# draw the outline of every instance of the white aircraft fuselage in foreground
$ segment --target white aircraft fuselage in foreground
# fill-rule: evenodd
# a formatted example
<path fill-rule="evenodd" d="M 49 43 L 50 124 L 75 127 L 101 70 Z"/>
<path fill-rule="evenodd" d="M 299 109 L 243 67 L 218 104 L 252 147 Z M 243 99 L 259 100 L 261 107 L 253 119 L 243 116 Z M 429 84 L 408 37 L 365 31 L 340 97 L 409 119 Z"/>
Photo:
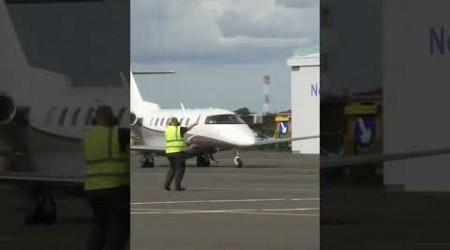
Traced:
<path fill-rule="evenodd" d="M 121 123 L 128 127 L 129 121 L 129 86 L 125 83 L 121 86 L 89 87 L 74 87 L 69 78 L 61 74 L 32 66 L 29 62 L 24 52 L 13 25 L 4 0 L 0 0 L 0 75 L 0 157 L 7 159 L 0 173 L 0 180 L 12 182 L 32 184 L 35 198 L 38 203 L 26 213 L 26 221 L 31 222 L 42 217 L 42 211 L 36 208 L 45 205 L 52 207 L 45 217 L 46 223 L 52 223 L 56 221 L 56 210 L 51 192 L 57 187 L 75 185 L 80 191 L 84 182 L 84 162 L 82 140 L 84 132 L 92 126 L 96 105 L 110 105 L 119 117 Z M 121 77 L 118 71 L 117 78 Z"/>
<path fill-rule="evenodd" d="M 154 162 L 153 155 L 160 154 L 164 154 L 166 142 L 165 141 L 165 129 L 170 118 L 174 117 L 178 118 L 182 126 L 187 126 L 194 124 L 198 119 L 198 125 L 191 129 L 185 136 L 192 150 L 188 151 L 190 157 L 197 157 L 197 166 L 210 166 L 210 159 L 214 160 L 213 154 L 219 151 L 228 150 L 236 150 L 236 154 L 234 160 L 236 166 L 241 167 L 243 163 L 239 155 L 239 149 L 254 147 L 270 144 L 281 143 L 297 140 L 317 138 L 318 136 L 305 137 L 301 138 L 276 139 L 258 140 L 254 132 L 237 114 L 229 110 L 213 108 L 197 109 L 161 109 L 159 105 L 152 103 L 143 100 L 141 96 L 132 72 L 130 73 L 131 105 L 132 134 L 136 139 L 136 145 L 131 146 L 132 150 L 139 151 L 144 154 L 146 159 L 143 164 L 144 167 L 153 166 Z"/>

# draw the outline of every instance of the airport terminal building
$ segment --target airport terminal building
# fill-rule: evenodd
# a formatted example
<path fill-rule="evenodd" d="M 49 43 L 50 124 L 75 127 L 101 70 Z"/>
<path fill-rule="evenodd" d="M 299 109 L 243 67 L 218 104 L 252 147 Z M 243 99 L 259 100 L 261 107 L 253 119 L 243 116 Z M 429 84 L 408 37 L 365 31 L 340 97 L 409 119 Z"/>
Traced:
<path fill-rule="evenodd" d="M 321 4 L 321 48 L 322 66 L 325 70 L 322 75 L 322 90 L 339 93 L 364 91 L 378 86 L 382 87 L 383 124 L 378 125 L 383 128 L 383 153 L 400 153 L 448 148 L 449 142 L 446 132 L 450 126 L 450 120 L 442 118 L 442 108 L 447 106 L 448 94 L 448 76 L 450 48 L 448 44 L 450 33 L 448 22 L 449 1 L 437 0 L 432 4 L 427 1 L 413 0 L 377 0 L 363 1 L 353 0 L 337 1 L 323 0 Z M 406 191 L 450 191 L 450 182 L 448 182 L 450 155 L 431 156 L 398 161 L 385 162 L 383 169 L 383 185 L 388 186 L 397 186 Z"/>
<path fill-rule="evenodd" d="M 291 71 L 291 101 L 292 113 L 291 132 L 292 137 L 297 137 L 314 136 L 320 134 L 320 59 L 318 51 L 312 52 L 302 52 L 299 50 L 294 52 L 293 56 L 287 60 L 287 65 Z M 293 141 L 291 146 L 294 153 L 309 154 L 320 154 L 320 138 L 305 140 Z"/>

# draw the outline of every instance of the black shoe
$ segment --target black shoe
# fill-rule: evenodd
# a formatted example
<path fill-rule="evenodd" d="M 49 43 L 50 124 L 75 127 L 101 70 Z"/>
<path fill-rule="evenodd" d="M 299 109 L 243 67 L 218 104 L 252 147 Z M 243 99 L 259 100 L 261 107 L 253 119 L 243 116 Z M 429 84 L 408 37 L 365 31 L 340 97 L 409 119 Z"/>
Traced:
<path fill-rule="evenodd" d="M 164 189 L 168 191 L 172 190 L 171 189 L 169 186 L 165 186 Z"/>
<path fill-rule="evenodd" d="M 177 191 L 185 191 L 186 189 L 181 187 L 179 188 L 174 189 Z"/>

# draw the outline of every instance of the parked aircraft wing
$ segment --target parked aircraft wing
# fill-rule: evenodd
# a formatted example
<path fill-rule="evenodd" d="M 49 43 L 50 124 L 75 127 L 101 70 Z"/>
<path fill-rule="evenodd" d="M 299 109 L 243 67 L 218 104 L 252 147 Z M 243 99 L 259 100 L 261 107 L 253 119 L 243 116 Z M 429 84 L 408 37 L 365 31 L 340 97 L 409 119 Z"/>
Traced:
<path fill-rule="evenodd" d="M 442 149 L 425 150 L 421 150 L 399 153 L 370 154 L 370 155 L 345 156 L 331 157 L 325 157 L 321 158 L 321 168 L 327 168 L 349 166 L 362 164 L 373 163 L 379 163 L 393 161 L 403 160 L 415 158 L 428 157 L 433 156 L 450 154 L 450 148 L 440 148 Z"/>
<path fill-rule="evenodd" d="M 163 147 L 152 147 L 145 145 L 132 145 L 131 147 L 130 145 L 130 150 L 133 151 L 141 151 L 158 152 L 165 152 L 165 148 Z"/>
<path fill-rule="evenodd" d="M 0 181 L 4 183 L 6 182 L 15 183 L 23 182 L 38 183 L 43 183 L 49 185 L 64 185 L 77 186 L 81 186 L 85 183 L 83 178 L 70 177 L 66 177 L 60 176 L 62 177 L 47 176 L 37 175 L 22 173 L 16 173 L 14 174 L 0 175 Z"/>
<path fill-rule="evenodd" d="M 320 135 L 315 135 L 315 136 L 297 137 L 289 138 L 285 138 L 275 139 L 271 138 L 258 140 L 255 145 L 256 146 L 268 145 L 273 144 L 291 142 L 291 141 L 306 140 L 311 139 L 320 138 Z"/>

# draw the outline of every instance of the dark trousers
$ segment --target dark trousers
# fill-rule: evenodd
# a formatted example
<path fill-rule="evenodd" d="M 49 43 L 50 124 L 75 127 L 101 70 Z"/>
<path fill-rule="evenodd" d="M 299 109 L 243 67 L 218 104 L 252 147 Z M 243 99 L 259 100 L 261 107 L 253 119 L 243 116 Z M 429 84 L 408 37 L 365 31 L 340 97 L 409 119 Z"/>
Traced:
<path fill-rule="evenodd" d="M 181 183 L 185 173 L 186 165 L 185 158 L 183 153 L 175 153 L 171 154 L 168 154 L 167 157 L 169 161 L 170 165 L 170 167 L 167 173 L 165 185 L 166 187 L 170 187 L 173 180 L 175 177 L 175 189 L 180 189 L 182 188 Z"/>
<path fill-rule="evenodd" d="M 87 197 L 95 217 L 95 224 L 93 228 L 89 239 L 88 248 L 90 250 L 125 250 L 129 238 L 130 216 L 130 187 L 122 187 L 120 188 L 105 189 L 97 190 L 87 191 Z"/>

